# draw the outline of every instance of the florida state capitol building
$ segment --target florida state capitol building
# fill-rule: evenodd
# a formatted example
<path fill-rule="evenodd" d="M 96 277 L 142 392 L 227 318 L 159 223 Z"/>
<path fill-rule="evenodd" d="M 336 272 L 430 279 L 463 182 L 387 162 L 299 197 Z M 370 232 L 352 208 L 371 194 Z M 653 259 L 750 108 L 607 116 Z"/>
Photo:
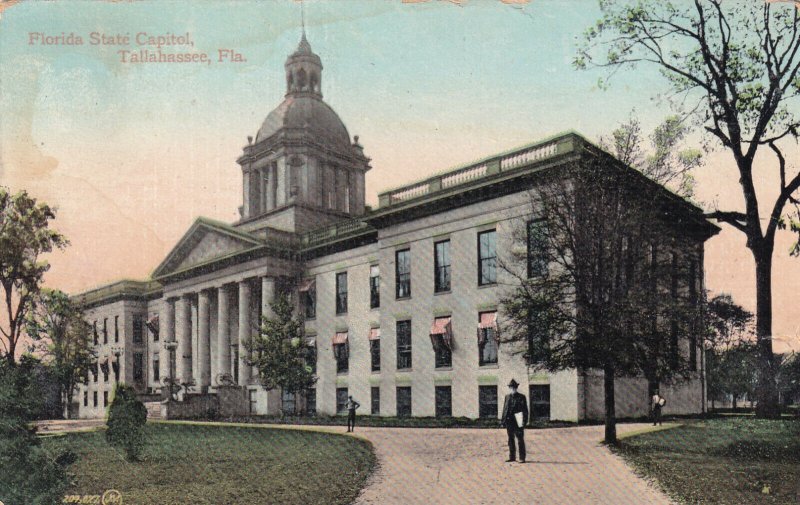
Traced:
<path fill-rule="evenodd" d="M 498 301 L 504 287 L 497 257 L 512 246 L 512 229 L 531 220 L 529 188 L 538 178 L 597 155 L 599 150 L 577 134 L 566 133 L 505 153 L 498 154 L 380 195 L 377 209 L 365 208 L 365 174 L 371 169 L 369 157 L 322 95 L 322 64 L 304 36 L 285 64 L 286 98 L 269 114 L 237 160 L 244 185 L 240 219 L 230 224 L 199 217 L 147 280 L 117 282 L 77 295 L 93 328 L 99 363 L 77 395 L 79 417 L 104 417 L 116 381 L 134 385 L 141 394 L 157 399 L 173 369 L 177 381 L 193 385 L 170 406 L 188 416 L 212 408 L 254 414 L 302 411 L 331 416 L 342 410 L 349 393 L 363 405 L 358 413 L 386 416 L 439 416 L 498 417 L 507 383 L 514 377 L 530 400 L 532 417 L 572 420 L 603 417 L 603 376 L 587 371 L 546 372 L 529 363 L 514 345 L 503 343 L 496 330 L 504 315 Z M 319 380 L 304 396 L 264 390 L 247 364 L 243 343 L 257 330 L 262 316 L 270 316 L 270 303 L 280 289 L 290 292 L 305 328 L 310 359 Z M 669 215 L 681 221 L 674 237 L 683 261 L 694 264 L 692 289 L 703 290 L 703 242 L 716 232 L 697 207 L 672 196 Z M 696 340 L 687 338 L 681 348 L 695 362 L 695 379 L 662 390 L 670 400 L 665 413 L 700 412 L 704 401 L 702 353 Z M 642 379 L 618 379 L 617 415 L 621 417 L 647 413 L 647 383 Z M 535 255 L 536 241 L 528 237 L 528 253 Z"/>

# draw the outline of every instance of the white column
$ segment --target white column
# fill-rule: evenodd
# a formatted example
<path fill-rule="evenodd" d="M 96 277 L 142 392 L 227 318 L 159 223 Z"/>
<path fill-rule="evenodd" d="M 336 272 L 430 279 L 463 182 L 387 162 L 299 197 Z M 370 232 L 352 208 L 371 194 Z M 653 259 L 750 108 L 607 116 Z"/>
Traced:
<path fill-rule="evenodd" d="M 230 374 L 230 347 L 229 296 L 229 292 L 225 285 L 218 288 L 218 300 L 217 337 L 218 341 L 217 348 L 217 366 L 219 374 Z"/>
<path fill-rule="evenodd" d="M 271 304 L 274 300 L 275 290 L 275 280 L 271 277 L 262 277 L 261 281 L 262 301 L 262 312 L 263 316 L 269 318 L 274 317 L 274 314 L 272 310 Z"/>
<path fill-rule="evenodd" d="M 176 301 L 176 320 L 175 324 L 178 344 L 176 359 L 177 373 L 178 379 L 182 382 L 190 382 L 192 379 L 192 343 L 191 303 L 189 297 L 183 296 Z"/>
<path fill-rule="evenodd" d="M 250 339 L 251 326 L 250 321 L 251 289 L 247 279 L 238 283 L 239 297 L 239 326 L 238 330 L 239 354 L 239 372 L 238 383 L 243 386 L 248 384 L 251 373 L 250 367 L 245 361 L 247 354 L 247 350 L 244 344 Z"/>
<path fill-rule="evenodd" d="M 162 351 L 159 352 L 160 362 L 160 376 L 162 380 L 170 375 L 170 353 L 165 346 L 166 342 L 175 341 L 176 337 L 175 330 L 175 303 L 174 299 L 166 299 L 163 303 L 161 314 L 159 321 L 159 328 Z"/>
<path fill-rule="evenodd" d="M 200 386 L 210 386 L 210 305 L 209 294 L 207 290 L 202 290 L 198 296 L 198 340 L 199 366 L 198 375 Z"/>

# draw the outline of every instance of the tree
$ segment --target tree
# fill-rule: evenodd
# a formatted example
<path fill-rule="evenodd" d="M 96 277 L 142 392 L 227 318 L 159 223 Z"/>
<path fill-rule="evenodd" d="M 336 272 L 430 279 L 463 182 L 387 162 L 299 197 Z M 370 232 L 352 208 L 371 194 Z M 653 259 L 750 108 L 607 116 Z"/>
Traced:
<path fill-rule="evenodd" d="M 42 289 L 27 315 L 26 333 L 34 342 L 33 347 L 52 370 L 58 382 L 65 417 L 69 418 L 74 393 L 77 385 L 87 377 L 96 359 L 91 337 L 92 329 L 84 319 L 83 311 L 64 293 L 58 290 Z"/>
<path fill-rule="evenodd" d="M 511 276 L 514 288 L 500 300 L 507 320 L 502 331 L 504 342 L 521 344 L 529 362 L 552 371 L 576 368 L 580 371 L 602 370 L 605 396 L 605 441 L 616 444 L 615 377 L 645 375 L 653 383 L 683 376 L 690 371 L 690 354 L 679 351 L 681 337 L 693 334 L 697 320 L 696 273 L 692 273 L 691 262 L 679 257 L 675 224 L 663 214 L 665 207 L 676 208 L 676 198 L 603 152 L 595 151 L 573 167 L 561 169 L 534 186 L 530 193 L 531 219 L 513 231 L 513 242 L 527 247 L 508 247 L 508 256 L 500 258 L 500 267 Z M 682 216 L 672 215 L 675 222 L 681 221 Z"/>
<path fill-rule="evenodd" d="M 63 492 L 69 483 L 65 468 L 76 459 L 74 453 L 64 452 L 54 457 L 41 447 L 40 440 L 29 423 L 38 416 L 42 400 L 41 391 L 37 386 L 34 376 L 35 361 L 25 357 L 13 366 L 5 360 L 0 360 L 0 502 L 11 504 L 21 503 L 46 505 L 61 503 Z"/>
<path fill-rule="evenodd" d="M 317 380 L 312 368 L 307 362 L 308 350 L 303 342 L 305 334 L 301 323 L 293 315 L 294 309 L 289 297 L 280 293 L 271 304 L 274 317 L 264 317 L 259 333 L 253 337 L 246 346 L 250 356 L 249 364 L 257 369 L 261 384 L 268 390 L 279 388 L 283 391 L 294 394 L 305 393 Z"/>
<path fill-rule="evenodd" d="M 734 406 L 737 397 L 748 392 L 752 393 L 752 373 L 755 363 L 753 359 L 756 349 L 753 343 L 753 314 L 735 303 L 730 294 L 721 294 L 712 298 L 706 305 L 706 316 L 707 330 L 704 338 L 707 351 L 707 388 L 713 409 L 715 400 L 719 397 L 726 394 L 734 395 Z"/>
<path fill-rule="evenodd" d="M 689 102 L 687 117 L 704 130 L 707 139 L 728 152 L 737 168 L 744 206 L 738 209 L 717 209 L 708 216 L 731 226 L 746 236 L 756 269 L 756 320 L 759 367 L 757 416 L 773 417 L 779 414 L 775 381 L 776 370 L 772 348 L 772 262 L 776 232 L 787 228 L 800 236 L 800 171 L 789 170 L 784 152 L 786 140 L 797 139 L 800 120 L 791 108 L 800 94 L 800 10 L 788 3 L 758 2 L 724 2 L 720 0 L 695 0 L 691 2 L 619 2 L 600 0 L 601 18 L 587 32 L 575 60 L 576 68 L 597 67 L 610 69 L 611 76 L 619 69 L 652 64 L 661 70 L 678 101 L 676 109 Z M 769 200 L 757 191 L 754 181 L 754 163 L 757 155 L 768 148 L 775 159 L 772 172 L 776 187 L 767 189 L 767 195 L 778 195 Z M 800 255 L 799 240 L 792 249 L 792 255 Z M 766 211 L 760 206 L 767 200 Z"/>
<path fill-rule="evenodd" d="M 146 408 L 142 402 L 137 399 L 135 389 L 123 383 L 117 383 L 114 394 L 114 398 L 110 407 L 107 423 L 106 439 L 112 445 L 125 451 L 127 461 L 138 461 L 146 442 L 145 429 L 147 414 Z"/>
<path fill-rule="evenodd" d="M 631 115 L 629 119 L 612 132 L 610 138 L 602 138 L 599 145 L 624 163 L 636 169 L 654 181 L 671 189 L 683 198 L 692 198 L 694 189 L 694 178 L 690 172 L 700 166 L 702 161 L 702 154 L 695 149 L 681 148 L 690 129 L 682 123 L 678 116 L 669 116 L 656 128 L 649 138 L 649 153 L 642 135 L 640 121 Z"/>
<path fill-rule="evenodd" d="M 15 364 L 17 347 L 24 325 L 26 313 L 31 307 L 34 298 L 39 291 L 44 273 L 50 268 L 48 262 L 40 259 L 41 255 L 66 246 L 68 241 L 59 233 L 49 228 L 51 220 L 55 218 L 55 210 L 43 203 L 39 203 L 23 190 L 13 195 L 5 188 L 0 185 L 0 285 L 3 289 L 4 317 L 0 325 L 0 342 L 2 346 L 0 352 L 10 364 Z"/>
<path fill-rule="evenodd" d="M 787 406 L 794 402 L 800 402 L 800 354 L 793 352 L 789 354 L 781 355 L 780 360 L 781 362 L 779 370 L 778 380 L 779 390 L 782 396 L 783 404 Z"/>

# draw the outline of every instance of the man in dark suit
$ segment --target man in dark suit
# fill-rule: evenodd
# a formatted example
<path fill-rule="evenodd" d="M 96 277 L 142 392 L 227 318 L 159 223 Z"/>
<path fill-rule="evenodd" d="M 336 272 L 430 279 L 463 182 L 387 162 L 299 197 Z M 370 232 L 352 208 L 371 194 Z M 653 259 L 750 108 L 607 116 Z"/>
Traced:
<path fill-rule="evenodd" d="M 502 426 L 506 428 L 508 436 L 509 458 L 506 462 L 512 462 L 516 460 L 516 450 L 515 437 L 519 448 L 520 463 L 525 463 L 526 453 L 524 438 L 524 428 L 528 422 L 528 409 L 526 396 L 516 391 L 519 385 L 513 378 L 508 385 L 509 389 L 509 393 L 505 397 L 501 421 Z M 522 421 L 520 425 L 517 414 L 521 414 Z"/>

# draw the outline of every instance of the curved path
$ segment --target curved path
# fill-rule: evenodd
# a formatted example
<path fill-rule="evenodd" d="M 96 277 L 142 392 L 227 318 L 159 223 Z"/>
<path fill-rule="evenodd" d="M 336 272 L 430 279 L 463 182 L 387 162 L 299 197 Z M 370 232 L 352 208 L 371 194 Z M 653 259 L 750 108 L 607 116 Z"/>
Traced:
<path fill-rule="evenodd" d="M 505 429 L 366 428 L 358 427 L 354 435 L 368 439 L 374 445 L 380 466 L 356 500 L 355 505 L 468 504 L 573 504 L 588 505 L 595 504 L 668 505 L 672 503 L 665 495 L 636 475 L 622 460 L 599 443 L 604 434 L 602 425 L 526 431 L 527 464 L 505 463 L 507 452 Z M 104 424 L 102 420 L 38 422 L 40 433 L 93 429 Z M 303 429 L 340 433 L 346 430 L 342 426 L 248 425 L 286 429 Z M 625 424 L 617 426 L 619 435 L 647 428 L 647 424 Z"/>
<path fill-rule="evenodd" d="M 356 501 L 357 505 L 436 504 L 595 504 L 670 505 L 670 499 L 635 474 L 624 462 L 599 443 L 603 436 L 603 426 L 589 426 L 558 429 L 526 430 L 527 464 L 505 463 L 507 448 L 505 430 L 457 429 L 357 428 L 356 435 L 364 436 L 374 444 L 381 466 Z M 647 425 L 618 425 L 619 434 L 643 428 Z"/>

